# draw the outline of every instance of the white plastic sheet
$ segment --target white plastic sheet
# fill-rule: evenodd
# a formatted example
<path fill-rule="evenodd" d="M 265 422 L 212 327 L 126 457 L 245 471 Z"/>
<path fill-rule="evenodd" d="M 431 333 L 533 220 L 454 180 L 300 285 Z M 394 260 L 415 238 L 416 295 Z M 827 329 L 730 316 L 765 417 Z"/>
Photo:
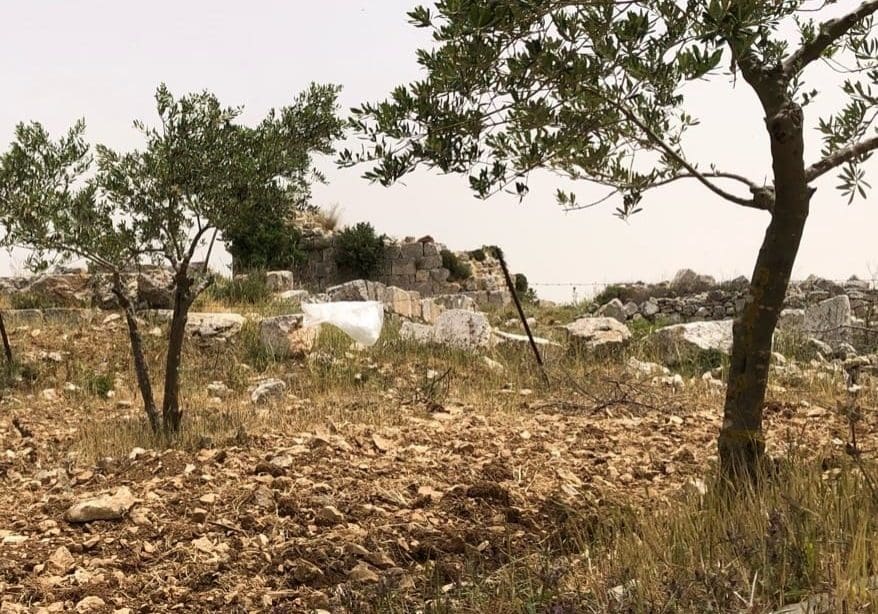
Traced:
<path fill-rule="evenodd" d="M 339 328 L 356 341 L 366 346 L 373 346 L 378 340 L 383 329 L 384 315 L 384 309 L 382 303 L 375 301 L 357 302 L 307 303 L 301 305 L 304 315 L 303 325 L 307 327 L 322 324 L 329 324 Z"/>

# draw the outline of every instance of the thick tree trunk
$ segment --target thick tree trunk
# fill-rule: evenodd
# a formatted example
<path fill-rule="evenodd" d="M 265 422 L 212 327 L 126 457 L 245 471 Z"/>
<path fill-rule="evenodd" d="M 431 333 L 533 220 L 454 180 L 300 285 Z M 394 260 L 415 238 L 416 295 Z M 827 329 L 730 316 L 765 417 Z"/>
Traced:
<path fill-rule="evenodd" d="M 2 311 L 0 311 L 0 337 L 2 341 L 4 353 L 6 359 L 7 367 L 11 368 L 14 362 L 14 358 L 10 342 L 8 336 Z"/>
<path fill-rule="evenodd" d="M 175 277 L 174 308 L 170 331 L 165 370 L 165 379 L 162 416 L 165 429 L 169 432 L 175 432 L 179 430 L 182 419 L 182 413 L 179 401 L 179 387 L 182 352 L 189 309 L 192 301 L 191 292 L 191 281 L 188 276 L 188 270 L 184 266 Z"/>
<path fill-rule="evenodd" d="M 158 413 L 151 382 L 148 364 L 146 360 L 143 348 L 143 343 L 133 304 L 125 292 L 120 279 L 117 274 L 114 278 L 113 292 L 117 297 L 123 309 L 125 315 L 134 362 L 135 372 L 138 385 L 143 401 L 144 409 L 153 432 L 157 434 L 160 430 Z"/>
<path fill-rule="evenodd" d="M 726 475 L 735 478 L 757 476 L 765 448 L 762 427 L 762 417 L 774 332 L 783 305 L 808 213 L 811 193 L 806 181 L 803 154 L 802 111 L 794 103 L 786 102 L 770 110 L 766 121 L 771 140 L 775 193 L 773 215 L 757 258 L 750 288 L 750 295 L 743 313 L 734 326 L 734 340 L 724 412 L 724 420 L 718 443 L 721 466 Z"/>

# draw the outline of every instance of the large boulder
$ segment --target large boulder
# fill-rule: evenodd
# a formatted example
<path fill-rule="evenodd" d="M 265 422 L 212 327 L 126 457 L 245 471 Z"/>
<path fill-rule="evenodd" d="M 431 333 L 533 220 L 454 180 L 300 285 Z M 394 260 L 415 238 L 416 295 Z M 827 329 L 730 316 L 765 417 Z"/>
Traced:
<path fill-rule="evenodd" d="M 585 317 L 565 326 L 571 346 L 579 348 L 589 352 L 602 351 L 623 346 L 631 337 L 631 333 L 627 326 L 614 317 Z"/>
<path fill-rule="evenodd" d="M 620 299 L 614 298 L 602 306 L 597 310 L 596 315 L 600 317 L 606 317 L 613 318 L 620 322 L 624 323 L 628 317 L 623 304 Z"/>
<path fill-rule="evenodd" d="M 470 350 L 491 346 L 494 340 L 491 328 L 487 318 L 483 313 L 460 310 L 448 310 L 443 312 L 437 317 L 434 325 L 419 324 L 408 321 L 404 322 L 400 330 L 401 338 L 421 344 L 438 344 L 465 350 Z"/>
<path fill-rule="evenodd" d="M 260 322 L 260 341 L 263 348 L 275 357 L 293 357 L 300 358 L 310 352 L 319 334 L 319 326 L 304 327 L 303 323 L 304 319 L 304 314 L 291 314 L 265 318 Z"/>
<path fill-rule="evenodd" d="M 39 277 L 32 281 L 23 291 L 38 300 L 50 305 L 76 307 L 86 307 L 91 306 L 94 294 L 91 276 L 83 274 L 54 274 Z"/>
<path fill-rule="evenodd" d="M 294 276 L 291 271 L 283 270 L 278 271 L 270 271 L 266 273 L 266 285 L 269 291 L 273 293 L 279 293 L 288 291 L 294 289 Z"/>
<path fill-rule="evenodd" d="M 440 344 L 466 350 L 488 347 L 492 344 L 492 330 L 487 317 L 483 313 L 461 310 L 449 310 L 442 313 L 436 320 L 434 327 L 435 341 Z"/>
<path fill-rule="evenodd" d="M 699 274 L 690 269 L 682 269 L 676 273 L 670 284 L 670 288 L 678 294 L 682 295 L 703 292 L 716 285 L 716 281 L 713 277 Z"/>
<path fill-rule="evenodd" d="M 173 307 L 174 293 L 174 280 L 172 272 L 163 268 L 156 267 L 151 269 L 145 270 L 138 274 L 136 281 L 138 302 L 150 308 L 161 309 L 167 309 Z"/>
<path fill-rule="evenodd" d="M 375 282 L 361 279 L 351 281 L 328 288 L 326 292 L 330 302 L 353 301 L 381 301 L 385 286 L 379 282 Z"/>
<path fill-rule="evenodd" d="M 406 320 L 402 324 L 400 331 L 400 337 L 404 340 L 413 342 L 420 345 L 427 345 L 435 342 L 435 328 L 431 325 L 421 324 Z"/>
<path fill-rule="evenodd" d="M 190 335 L 204 341 L 225 341 L 239 334 L 246 320 L 242 315 L 234 313 L 189 313 L 185 331 Z"/>
<path fill-rule="evenodd" d="M 718 353 L 730 355 L 733 341 L 733 320 L 728 320 L 694 322 L 669 326 L 658 329 L 648 337 L 647 341 L 656 348 L 665 364 L 672 366 L 705 354 Z"/>
<path fill-rule="evenodd" d="M 421 299 L 419 292 L 408 291 L 394 286 L 390 286 L 383 289 L 381 300 L 385 307 L 385 311 L 406 318 L 419 318 L 422 316 Z"/>
<path fill-rule="evenodd" d="M 804 314 L 803 329 L 806 334 L 830 345 L 834 350 L 844 343 L 850 343 L 852 339 L 852 333 L 851 329 L 852 317 L 850 300 L 848 296 L 843 294 L 822 301 L 817 304 L 806 307 Z"/>

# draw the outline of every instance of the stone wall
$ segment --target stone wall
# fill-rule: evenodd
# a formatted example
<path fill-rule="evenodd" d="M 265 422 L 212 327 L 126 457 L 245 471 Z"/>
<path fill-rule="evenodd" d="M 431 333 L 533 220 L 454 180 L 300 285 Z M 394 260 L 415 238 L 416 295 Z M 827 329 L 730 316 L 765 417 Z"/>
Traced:
<path fill-rule="evenodd" d="M 470 269 L 472 275 L 464 279 L 454 279 L 450 270 L 444 267 L 442 253 L 447 247 L 429 237 L 415 239 L 410 237 L 403 240 L 389 240 L 386 244 L 384 257 L 371 281 L 417 293 L 422 297 L 463 294 L 471 298 L 479 305 L 506 305 L 511 301 L 499 262 L 488 249 L 454 253 L 456 257 Z M 357 275 L 340 269 L 336 261 L 338 254 L 334 234 L 325 234 L 305 241 L 307 262 L 295 272 L 296 284 L 319 291 L 356 279 Z"/>
<path fill-rule="evenodd" d="M 676 323 L 734 318 L 742 312 L 747 298 L 749 284 L 747 279 L 742 277 L 728 282 L 717 283 L 713 278 L 695 273 L 690 270 L 682 270 L 670 281 L 653 284 L 630 284 L 609 286 L 602 300 L 592 306 L 596 312 L 625 320 L 645 319 L 671 324 Z M 788 291 L 785 308 L 801 309 L 836 296 L 845 295 L 849 297 L 855 323 L 873 326 L 878 322 L 878 289 L 873 284 L 854 278 L 841 283 L 812 276 L 803 281 L 793 282 Z"/>

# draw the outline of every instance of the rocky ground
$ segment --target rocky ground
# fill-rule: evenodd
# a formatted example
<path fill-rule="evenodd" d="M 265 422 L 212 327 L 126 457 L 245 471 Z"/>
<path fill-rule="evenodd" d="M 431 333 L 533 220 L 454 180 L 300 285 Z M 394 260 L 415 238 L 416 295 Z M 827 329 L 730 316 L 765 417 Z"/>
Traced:
<path fill-rule="evenodd" d="M 476 569 L 485 577 L 535 551 L 549 551 L 576 526 L 597 521 L 613 506 L 628 505 L 648 511 L 685 489 L 700 489 L 714 458 L 723 389 L 697 375 L 654 379 L 620 361 L 586 365 L 552 364 L 550 386 L 541 386 L 525 354 L 493 353 L 490 361 L 454 358 L 458 379 L 439 369 L 447 357 L 397 353 L 394 349 L 353 353 L 335 346 L 315 349 L 316 362 L 346 363 L 354 382 L 370 369 L 384 376 L 365 390 L 338 388 L 348 380 L 303 381 L 323 371 L 290 363 L 271 367 L 293 384 L 285 396 L 254 409 L 245 386 L 216 401 L 191 391 L 218 377 L 208 368 L 217 357 L 188 357 L 199 371 L 188 373 L 190 422 L 237 424 L 226 437 L 200 433 L 179 449 L 125 439 L 104 444 L 94 438 L 139 417 L 130 382 L 117 372 L 113 398 L 86 394 L 70 385 L 79 371 L 126 360 L 123 329 L 110 325 L 86 327 L 73 334 L 24 328 L 14 331 L 13 340 L 31 360 L 45 365 L 32 379 L 5 390 L 0 412 L 0 612 L 351 612 L 388 611 L 390 601 L 415 611 L 456 588 Z M 791 383 L 776 380 L 767 410 L 769 445 L 777 454 L 793 443 L 831 461 L 843 454 L 850 427 L 834 402 L 845 398 L 843 378 L 828 368 Z M 857 428 L 861 441 L 873 443 L 878 423 L 870 413 Z M 867 388 L 862 399 L 874 407 L 874 389 Z"/>

